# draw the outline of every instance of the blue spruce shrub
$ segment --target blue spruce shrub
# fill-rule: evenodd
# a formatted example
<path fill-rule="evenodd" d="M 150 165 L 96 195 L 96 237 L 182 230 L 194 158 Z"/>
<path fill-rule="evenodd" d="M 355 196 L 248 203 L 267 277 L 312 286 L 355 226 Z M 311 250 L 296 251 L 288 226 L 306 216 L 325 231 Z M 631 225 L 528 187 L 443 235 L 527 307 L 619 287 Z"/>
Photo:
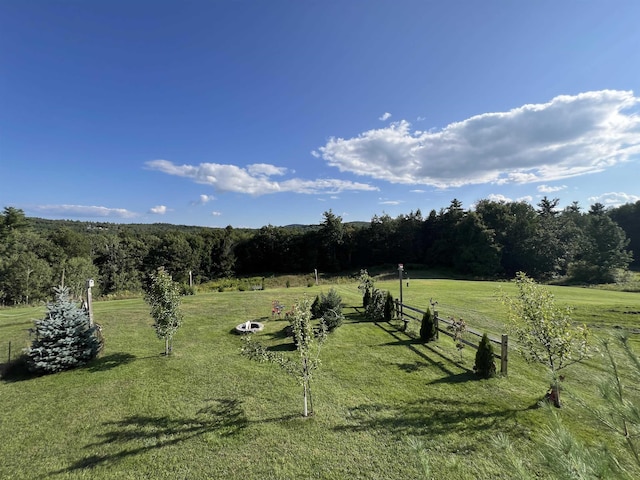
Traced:
<path fill-rule="evenodd" d="M 35 373 L 51 373 L 71 369 L 85 364 L 97 356 L 102 346 L 102 339 L 97 326 L 90 327 L 88 313 L 69 298 L 69 289 L 65 287 L 56 287 L 55 292 L 55 301 L 47 305 L 47 312 L 45 318 L 35 321 L 35 326 L 33 330 L 35 337 L 30 348 L 26 349 L 28 369 Z"/>

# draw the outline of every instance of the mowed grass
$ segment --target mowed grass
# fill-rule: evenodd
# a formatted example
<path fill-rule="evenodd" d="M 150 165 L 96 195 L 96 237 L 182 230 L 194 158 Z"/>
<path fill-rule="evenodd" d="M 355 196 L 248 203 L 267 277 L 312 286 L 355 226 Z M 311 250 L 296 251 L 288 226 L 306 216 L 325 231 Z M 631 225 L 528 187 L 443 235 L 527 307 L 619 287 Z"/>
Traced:
<path fill-rule="evenodd" d="M 271 302 L 277 300 L 289 307 L 297 298 L 329 290 L 329 285 L 260 291 L 209 293 L 184 298 L 185 321 L 174 341 L 174 355 L 162 357 L 163 342 L 156 338 L 146 304 L 140 299 L 94 303 L 95 318 L 104 328 L 106 346 L 102 357 L 82 369 L 26 380 L 0 383 L 2 410 L 0 414 L 0 478 L 96 478 L 363 479 L 394 479 L 423 478 L 419 459 L 407 439 L 423 441 L 434 479 L 512 478 L 512 472 L 503 466 L 504 455 L 490 441 L 499 433 L 507 434 L 530 471 L 541 478 L 555 478 L 537 455 L 535 446 L 550 419 L 547 409 L 534 408 L 549 384 L 543 368 L 525 363 L 513 349 L 509 357 L 509 376 L 477 381 L 472 372 L 475 350 L 464 348 L 461 359 L 450 337 L 425 345 L 415 340 L 417 322 L 404 334 L 398 322 L 376 324 L 364 320 L 358 312 L 362 299 L 355 283 L 335 285 L 343 299 L 347 322 L 330 335 L 321 353 L 322 363 L 313 383 L 314 417 L 302 419 L 302 389 L 276 365 L 255 363 L 240 355 L 241 338 L 230 331 L 246 319 L 266 322 L 260 338 L 276 350 L 291 351 L 293 342 L 282 334 L 286 321 L 271 317 Z M 464 318 L 471 328 L 497 335 L 503 333 L 506 312 L 497 299 L 498 288 L 513 294 L 513 284 L 412 278 L 409 287 L 403 286 L 403 299 L 408 304 L 424 310 L 433 297 L 441 316 Z M 597 337 L 619 329 L 638 330 L 640 294 L 567 287 L 551 287 L 558 302 L 575 306 L 574 319 L 592 326 Z M 579 439 L 594 448 L 605 442 L 626 466 L 634 468 L 620 439 L 604 430 L 568 395 L 559 416 Z M 26 331 L 45 309 L 23 308 L 0 310 L 0 354 L 5 355 L 8 339 L 15 349 L 29 340 Z M 567 370 L 566 391 L 591 402 L 598 402 L 594 382 L 603 372 L 603 360 L 598 356 Z M 399 280 L 388 280 L 376 284 L 398 296 Z M 638 385 L 627 369 L 622 374 L 628 384 Z M 635 352 L 640 351 L 636 333 L 632 334 Z"/>

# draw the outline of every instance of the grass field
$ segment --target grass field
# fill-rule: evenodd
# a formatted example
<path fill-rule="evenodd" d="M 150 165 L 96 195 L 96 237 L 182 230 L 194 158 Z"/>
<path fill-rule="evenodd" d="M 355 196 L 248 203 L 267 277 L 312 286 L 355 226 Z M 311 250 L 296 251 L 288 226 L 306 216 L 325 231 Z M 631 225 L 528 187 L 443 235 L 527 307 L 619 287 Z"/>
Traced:
<path fill-rule="evenodd" d="M 462 362 L 450 338 L 441 336 L 438 342 L 424 345 L 414 340 L 417 324 L 404 334 L 396 322 L 378 324 L 366 321 L 355 311 L 361 300 L 356 283 L 339 283 L 335 287 L 343 298 L 347 322 L 329 336 L 321 354 L 322 364 L 312 387 L 316 416 L 302 419 L 302 390 L 275 365 L 254 363 L 239 354 L 241 339 L 230 331 L 242 321 L 263 319 L 266 329 L 258 335 L 274 349 L 291 350 L 292 342 L 282 334 L 286 321 L 271 318 L 271 302 L 276 299 L 288 306 L 303 295 L 315 296 L 330 285 L 202 294 L 184 298 L 185 321 L 174 341 L 174 356 L 161 357 L 164 345 L 155 336 L 147 306 L 140 298 L 94 303 L 95 318 L 103 327 L 107 343 L 102 357 L 82 369 L 26 380 L 0 383 L 1 412 L 0 417 L 0 478 L 114 478 L 337 479 L 423 479 L 419 457 L 410 446 L 411 438 L 423 442 L 434 479 L 514 478 L 503 465 L 504 454 L 490 442 L 499 432 L 508 435 L 527 468 L 540 478 L 555 478 L 536 454 L 535 443 L 549 421 L 549 411 L 535 407 L 549 383 L 542 367 L 525 364 L 513 350 L 510 355 L 509 376 L 478 381 L 471 372 L 475 350 L 464 348 Z M 503 332 L 506 313 L 495 297 L 498 288 L 513 292 L 512 284 L 413 277 L 403 292 L 404 302 L 424 310 L 433 297 L 441 316 L 462 317 L 474 329 L 498 335 Z M 551 287 L 558 303 L 574 305 L 574 320 L 589 324 L 600 337 L 622 328 L 632 332 L 634 351 L 640 351 L 640 294 L 571 287 Z M 631 472 L 639 477 L 620 439 L 606 432 L 574 401 L 568 398 L 559 413 L 564 423 L 582 441 L 593 447 L 605 442 Z M 44 308 L 0 309 L 0 359 L 7 357 L 6 346 L 11 340 L 14 351 L 28 342 L 27 328 L 44 313 Z M 602 360 L 597 356 L 567 370 L 566 390 L 590 402 L 598 402 L 593 381 L 602 373 Z M 375 284 L 399 296 L 398 279 Z M 638 379 L 623 371 L 623 380 L 637 386 Z"/>

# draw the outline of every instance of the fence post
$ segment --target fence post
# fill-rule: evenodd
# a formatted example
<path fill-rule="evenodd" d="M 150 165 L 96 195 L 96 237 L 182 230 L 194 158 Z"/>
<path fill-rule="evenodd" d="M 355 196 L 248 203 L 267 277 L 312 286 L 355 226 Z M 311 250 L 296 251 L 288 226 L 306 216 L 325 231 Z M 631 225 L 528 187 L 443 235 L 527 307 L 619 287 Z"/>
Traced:
<path fill-rule="evenodd" d="M 11 341 L 9 341 L 8 348 L 8 362 L 10 365 L 11 361 Z"/>
<path fill-rule="evenodd" d="M 502 333 L 501 350 L 501 374 L 506 376 L 508 372 L 507 373 L 508 357 L 508 335 Z"/>
<path fill-rule="evenodd" d="M 438 312 L 434 310 L 434 318 L 435 334 L 435 338 L 438 339 L 439 339 L 439 321 Z"/>

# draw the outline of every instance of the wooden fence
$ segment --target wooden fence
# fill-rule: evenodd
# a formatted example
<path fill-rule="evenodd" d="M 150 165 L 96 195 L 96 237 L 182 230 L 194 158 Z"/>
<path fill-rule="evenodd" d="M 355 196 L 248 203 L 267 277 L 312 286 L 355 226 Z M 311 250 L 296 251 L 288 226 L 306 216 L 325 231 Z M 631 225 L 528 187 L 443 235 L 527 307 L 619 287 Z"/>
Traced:
<path fill-rule="evenodd" d="M 419 309 L 402 303 L 398 300 L 395 300 L 396 308 L 396 316 L 405 322 L 405 328 L 412 319 L 421 322 L 425 311 Z M 500 374 L 507 375 L 508 369 L 508 335 L 502 334 L 501 339 L 498 340 L 488 335 L 489 341 L 493 344 L 500 346 L 500 354 L 494 353 L 494 357 L 500 360 Z M 437 310 L 434 314 L 434 321 L 436 328 L 436 334 L 438 338 L 440 332 L 454 339 L 454 328 L 453 321 L 438 316 Z M 476 337 L 482 338 L 483 334 L 467 326 L 464 332 L 472 335 Z M 479 345 L 464 338 L 460 338 L 460 342 L 477 350 Z M 412 312 L 419 314 L 419 316 L 415 316 Z M 447 325 L 442 328 L 441 324 Z"/>

